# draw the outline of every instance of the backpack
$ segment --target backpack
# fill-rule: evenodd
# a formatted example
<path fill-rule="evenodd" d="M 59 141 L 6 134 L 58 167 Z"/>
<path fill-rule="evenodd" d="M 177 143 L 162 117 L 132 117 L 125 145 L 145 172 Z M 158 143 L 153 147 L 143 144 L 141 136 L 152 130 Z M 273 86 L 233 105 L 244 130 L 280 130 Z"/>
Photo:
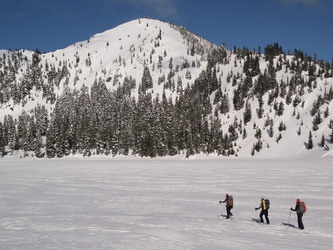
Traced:
<path fill-rule="evenodd" d="M 262 206 L 263 210 L 268 210 L 270 207 L 270 201 L 267 199 L 264 200 L 265 204 L 263 204 L 263 208 Z"/>
<path fill-rule="evenodd" d="M 299 212 L 301 213 L 305 213 L 307 210 L 305 203 L 302 201 L 299 203 Z"/>
<path fill-rule="evenodd" d="M 228 196 L 227 202 L 226 202 L 229 207 L 233 207 L 233 196 Z"/>

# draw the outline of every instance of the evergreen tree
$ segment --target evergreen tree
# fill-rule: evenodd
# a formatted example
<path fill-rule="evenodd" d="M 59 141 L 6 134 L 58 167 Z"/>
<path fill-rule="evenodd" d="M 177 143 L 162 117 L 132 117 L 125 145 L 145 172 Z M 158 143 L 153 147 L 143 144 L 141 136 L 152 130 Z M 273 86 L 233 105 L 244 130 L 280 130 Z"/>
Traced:
<path fill-rule="evenodd" d="M 42 106 L 39 104 L 37 104 L 37 106 L 34 110 L 34 111 L 36 122 L 37 131 L 39 132 L 41 136 L 45 136 L 46 134 L 48 123 L 48 112 L 43 104 L 43 106 Z"/>
<path fill-rule="evenodd" d="M 254 143 L 252 151 L 253 152 L 252 155 L 254 155 L 254 150 L 258 152 L 260 152 L 260 151 L 262 148 L 262 140 L 261 139 L 257 139 L 259 140 L 255 143 Z"/>
<path fill-rule="evenodd" d="M 292 103 L 292 92 L 290 91 L 289 90 L 286 96 L 286 104 L 288 105 Z"/>
<path fill-rule="evenodd" d="M 320 115 L 320 110 L 318 110 L 317 114 L 314 118 L 313 123 L 313 130 L 316 131 L 317 131 L 319 127 L 317 126 L 322 122 L 321 113 Z"/>
<path fill-rule="evenodd" d="M 18 118 L 17 130 L 17 134 L 20 139 L 20 141 L 24 151 L 28 151 L 29 149 L 29 117 L 25 111 L 24 110 Z"/>
<path fill-rule="evenodd" d="M 16 139 L 17 134 L 16 129 L 13 118 L 10 114 L 9 116 L 8 114 L 7 119 L 4 120 L 4 124 L 6 128 L 7 135 L 5 135 L 8 141 L 8 145 L 9 149 L 15 150 L 17 144 L 16 143 Z"/>
<path fill-rule="evenodd" d="M 259 97 L 259 96 L 263 96 L 268 90 L 272 89 L 271 79 L 269 77 L 266 71 L 264 74 L 259 74 L 259 76 L 255 83 L 254 84 L 253 92 Z"/>
<path fill-rule="evenodd" d="M 313 144 L 312 135 L 311 131 L 309 131 L 309 135 L 308 140 L 307 149 L 309 150 L 313 148 Z"/>
<path fill-rule="evenodd" d="M 284 122 L 283 124 L 282 120 L 279 125 L 278 130 L 281 131 L 286 130 L 286 126 Z"/>
<path fill-rule="evenodd" d="M 279 104 L 278 108 L 277 113 L 278 116 L 282 116 L 284 111 L 284 103 L 281 101 Z"/>
<path fill-rule="evenodd" d="M 329 107 L 327 106 L 324 112 L 324 118 L 327 118 L 329 115 Z"/>
<path fill-rule="evenodd" d="M 276 142 L 279 143 L 279 142 L 282 138 L 282 134 L 280 132 L 276 139 Z"/>
<path fill-rule="evenodd" d="M 323 134 L 321 138 L 320 146 L 323 147 L 325 146 L 325 137 Z"/>
<path fill-rule="evenodd" d="M 253 77 L 258 75 L 259 73 L 260 75 L 260 68 L 259 61 L 259 57 L 260 56 L 256 55 L 254 60 L 253 65 L 251 76 Z"/>
<path fill-rule="evenodd" d="M 274 57 L 275 57 L 283 53 L 282 51 L 282 47 L 277 43 L 267 45 L 264 50 L 265 56 L 266 61 L 272 62 Z"/>
<path fill-rule="evenodd" d="M 220 111 L 222 114 L 226 114 L 229 113 L 229 99 L 228 94 L 223 94 L 221 100 Z"/>
<path fill-rule="evenodd" d="M 149 68 L 147 67 L 149 66 L 145 66 L 144 68 L 143 75 L 141 82 L 142 91 L 144 92 L 148 89 L 153 87 L 153 83 Z"/>
<path fill-rule="evenodd" d="M 245 128 L 244 127 L 243 134 L 243 139 L 247 138 L 247 132 Z"/>
<path fill-rule="evenodd" d="M 49 158 L 54 158 L 56 154 L 56 150 L 54 145 L 55 145 L 56 140 L 55 135 L 55 131 L 52 125 L 47 129 L 46 140 L 46 156 Z M 52 122 L 50 123 L 52 124 Z"/>
<path fill-rule="evenodd" d="M 274 130 L 273 123 L 271 123 L 268 131 L 268 135 L 271 137 L 275 136 L 274 135 Z"/>
<path fill-rule="evenodd" d="M 216 67 L 214 67 L 212 72 L 211 75 L 211 87 L 212 85 L 211 89 L 212 87 L 211 91 L 216 91 L 214 90 L 218 89 L 219 84 L 218 83 L 217 74 Z"/>
<path fill-rule="evenodd" d="M 39 131 L 37 131 L 35 140 L 34 141 L 34 146 L 33 144 L 35 155 L 35 156 L 39 158 L 40 157 L 41 157 L 42 140 L 42 138 Z"/>
<path fill-rule="evenodd" d="M 247 99 L 245 106 L 245 112 L 243 114 L 244 124 L 246 125 L 250 120 L 251 122 L 252 116 L 252 110 L 251 106 L 248 101 Z"/>
<path fill-rule="evenodd" d="M 180 76 L 178 77 L 177 86 L 177 92 L 178 94 L 182 93 L 183 89 L 182 84 L 182 80 Z"/>
<path fill-rule="evenodd" d="M 243 108 L 244 106 L 244 97 L 242 93 L 242 90 L 239 86 L 234 92 L 233 102 L 235 110 L 239 110 Z"/>
<path fill-rule="evenodd" d="M 256 129 L 255 138 L 260 139 L 261 137 L 261 130 L 258 128 Z"/>
<path fill-rule="evenodd" d="M 263 100 L 262 96 L 259 96 L 258 100 L 259 104 L 259 109 L 257 111 L 258 118 L 260 119 L 263 117 L 264 111 L 263 106 L 264 102 L 263 104 Z"/>
<path fill-rule="evenodd" d="M 213 102 L 214 105 L 218 103 L 222 98 L 222 92 L 220 88 L 219 87 L 215 93 L 214 99 Z"/>
<path fill-rule="evenodd" d="M 293 106 L 296 107 L 297 107 L 300 102 L 301 104 L 301 98 L 297 95 L 296 95 L 293 101 Z"/>
<path fill-rule="evenodd" d="M 5 143 L 3 130 L 3 126 L 1 122 L 0 123 L 0 157 L 3 157 L 5 153 Z"/>
<path fill-rule="evenodd" d="M 302 130 L 301 129 L 301 126 L 299 126 L 297 133 L 300 137 L 301 133 Z"/>

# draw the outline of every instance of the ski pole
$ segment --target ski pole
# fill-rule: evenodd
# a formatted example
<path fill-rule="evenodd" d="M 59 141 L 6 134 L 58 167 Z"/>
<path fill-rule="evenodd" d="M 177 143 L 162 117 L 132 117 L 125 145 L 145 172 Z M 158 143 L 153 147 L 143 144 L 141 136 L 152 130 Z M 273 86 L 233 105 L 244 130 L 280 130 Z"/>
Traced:
<path fill-rule="evenodd" d="M 222 214 L 223 212 L 222 203 L 220 201 L 220 211 L 222 217 L 223 215 Z"/>
<path fill-rule="evenodd" d="M 290 212 L 288 220 L 288 225 L 290 223 L 291 211 L 290 209 Z"/>

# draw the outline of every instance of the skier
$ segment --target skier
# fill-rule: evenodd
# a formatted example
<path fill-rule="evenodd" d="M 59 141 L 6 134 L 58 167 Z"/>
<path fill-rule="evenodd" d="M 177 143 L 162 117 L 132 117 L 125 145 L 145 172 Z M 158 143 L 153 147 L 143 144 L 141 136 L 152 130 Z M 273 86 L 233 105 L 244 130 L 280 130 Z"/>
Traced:
<path fill-rule="evenodd" d="M 257 210 L 261 208 L 260 217 L 260 222 L 264 224 L 263 215 L 265 215 L 266 223 L 269 224 L 270 224 L 269 218 L 268 217 L 269 201 L 270 200 L 265 200 L 264 197 L 261 197 L 261 202 L 259 207 L 254 209 Z"/>
<path fill-rule="evenodd" d="M 302 220 L 303 215 L 304 211 L 301 208 L 301 203 L 300 199 L 297 199 L 296 201 L 296 205 L 294 209 L 291 206 L 290 210 L 292 211 L 296 211 L 297 215 L 298 223 L 298 228 L 302 230 L 304 229 L 304 226 Z"/>
<path fill-rule="evenodd" d="M 224 201 L 219 201 L 220 205 L 222 203 L 226 203 L 226 210 L 227 214 L 226 218 L 228 219 L 232 216 L 234 215 L 231 212 L 232 207 L 233 209 L 233 197 L 231 196 L 228 195 L 230 194 L 226 194 L 226 197 Z"/>

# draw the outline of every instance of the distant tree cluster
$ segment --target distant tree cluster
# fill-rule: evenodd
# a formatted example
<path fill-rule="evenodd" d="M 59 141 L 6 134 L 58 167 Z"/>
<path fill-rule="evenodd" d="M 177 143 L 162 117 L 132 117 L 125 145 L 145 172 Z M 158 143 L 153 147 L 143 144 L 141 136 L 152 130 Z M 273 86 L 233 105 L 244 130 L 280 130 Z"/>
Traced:
<path fill-rule="evenodd" d="M 210 153 L 215 152 L 225 155 L 233 154 L 232 141 L 236 139 L 221 131 L 221 121 L 216 117 L 212 116 L 212 105 L 208 96 L 212 90 L 217 88 L 212 81 L 212 77 L 203 72 L 192 87 L 185 90 L 174 103 L 163 94 L 162 97 L 152 98 L 151 94 L 142 90 L 137 101 L 131 96 L 124 85 L 113 92 L 109 91 L 102 80 L 96 81 L 90 89 L 84 87 L 79 91 L 72 91 L 68 89 L 57 101 L 50 120 L 44 107 L 39 107 L 30 115 L 25 113 L 21 114 L 16 123 L 10 115 L 5 118 L 3 135 L 4 140 L 3 145 L 8 145 L 10 149 L 22 149 L 26 151 L 35 151 L 38 157 L 42 146 L 41 136 L 45 136 L 46 140 L 45 145 L 47 158 L 60 157 L 78 153 L 88 156 L 95 154 L 122 154 L 126 155 L 132 150 L 133 154 L 151 157 L 171 155 L 177 154 L 181 151 L 185 151 L 190 155 L 198 153 Z M 146 71 L 141 81 L 151 80 Z M 212 86 L 207 89 L 207 83 Z"/>

